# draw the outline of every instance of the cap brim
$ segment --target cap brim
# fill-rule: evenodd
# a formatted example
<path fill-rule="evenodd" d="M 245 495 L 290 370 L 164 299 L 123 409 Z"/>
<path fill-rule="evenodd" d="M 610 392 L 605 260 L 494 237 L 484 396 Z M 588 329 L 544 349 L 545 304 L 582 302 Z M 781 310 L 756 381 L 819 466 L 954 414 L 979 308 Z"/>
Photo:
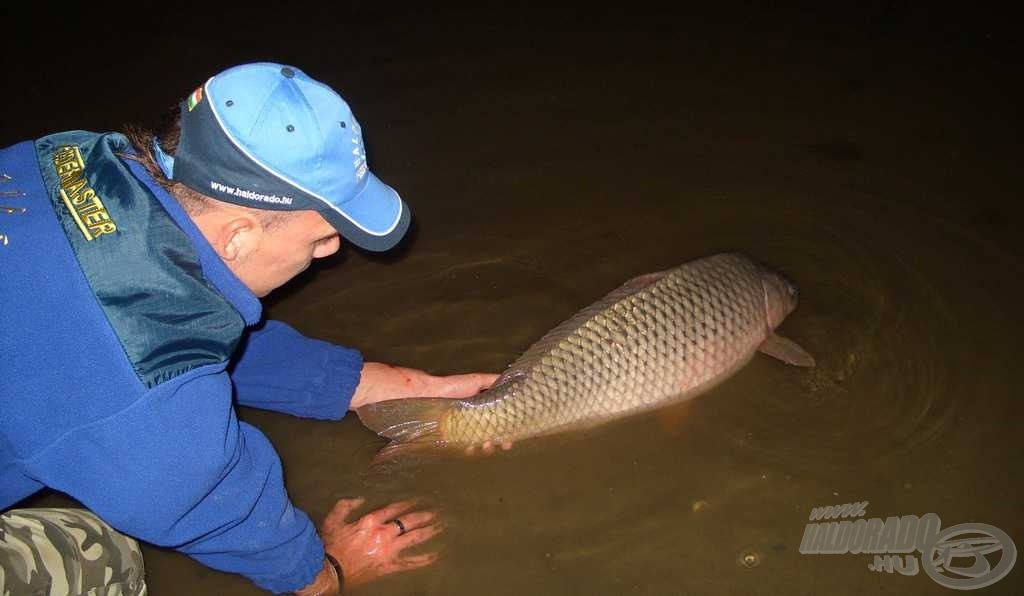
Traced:
<path fill-rule="evenodd" d="M 321 213 L 330 224 L 334 226 L 342 237 L 363 249 L 379 252 L 388 250 L 397 244 L 407 231 L 411 220 L 411 212 L 395 190 L 383 182 L 369 171 L 366 185 L 361 192 L 340 206 L 336 205 L 323 209 Z"/>

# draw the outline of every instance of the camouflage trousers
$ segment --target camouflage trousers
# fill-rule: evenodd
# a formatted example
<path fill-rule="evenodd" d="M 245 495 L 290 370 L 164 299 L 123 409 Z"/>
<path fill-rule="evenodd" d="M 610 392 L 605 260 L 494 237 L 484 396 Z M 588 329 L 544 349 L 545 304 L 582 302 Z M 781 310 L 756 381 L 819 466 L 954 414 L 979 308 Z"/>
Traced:
<path fill-rule="evenodd" d="M 133 596 L 146 594 L 142 554 L 136 541 L 118 532 L 90 512 L 80 509 L 38 509 L 13 510 L 0 514 L 0 596 L 44 595 Z"/>

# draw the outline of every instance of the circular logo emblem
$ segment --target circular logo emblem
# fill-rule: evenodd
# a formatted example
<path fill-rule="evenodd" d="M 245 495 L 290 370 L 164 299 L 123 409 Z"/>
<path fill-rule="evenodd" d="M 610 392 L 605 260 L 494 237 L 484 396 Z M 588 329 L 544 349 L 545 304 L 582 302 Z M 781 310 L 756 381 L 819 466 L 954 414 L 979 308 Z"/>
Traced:
<path fill-rule="evenodd" d="M 1014 543 L 1006 533 L 994 526 L 978 523 L 965 523 L 952 526 L 937 533 L 929 544 L 922 545 L 922 563 L 927 574 L 938 584 L 952 589 L 967 590 L 982 588 L 997 582 L 1011 570 L 1017 557 Z M 986 556 L 1001 551 L 999 561 L 993 568 Z"/>

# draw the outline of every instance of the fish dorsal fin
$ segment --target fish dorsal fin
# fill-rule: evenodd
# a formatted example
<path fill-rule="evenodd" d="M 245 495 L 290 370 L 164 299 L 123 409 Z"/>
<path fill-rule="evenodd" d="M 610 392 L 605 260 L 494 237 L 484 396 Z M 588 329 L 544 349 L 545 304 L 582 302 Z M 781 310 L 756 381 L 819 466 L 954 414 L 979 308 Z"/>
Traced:
<path fill-rule="evenodd" d="M 596 315 L 622 300 L 654 284 L 673 271 L 666 270 L 634 277 L 589 306 L 583 309 L 545 334 L 505 370 L 492 387 L 511 382 L 524 377 L 533 366 L 556 345 L 571 335 L 581 326 Z"/>

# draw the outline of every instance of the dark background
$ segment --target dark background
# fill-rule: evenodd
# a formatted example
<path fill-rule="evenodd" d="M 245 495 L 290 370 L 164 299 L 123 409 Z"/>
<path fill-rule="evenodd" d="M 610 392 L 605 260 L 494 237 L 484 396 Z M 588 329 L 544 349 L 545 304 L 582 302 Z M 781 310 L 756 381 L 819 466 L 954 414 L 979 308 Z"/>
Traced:
<path fill-rule="evenodd" d="M 75 4 L 59 8 L 49 3 L 7 3 L 3 9 L 3 68 L 6 90 L 0 140 L 5 144 L 66 129 L 114 130 L 129 122 L 147 124 L 214 73 L 240 62 L 264 60 L 293 63 L 342 92 L 364 125 L 375 170 L 388 175 L 413 160 L 430 165 L 430 146 L 400 146 L 392 141 L 391 127 L 415 127 L 415 132 L 488 148 L 482 163 L 463 164 L 461 185 L 473 183 L 470 172 L 523 150 L 522 138 L 498 139 L 487 124 L 519 124 L 546 139 L 535 160 L 540 168 L 561 150 L 557 131 L 536 129 L 537 115 L 561 117 L 596 104 L 608 115 L 646 111 L 663 118 L 678 116 L 670 125 L 673 135 L 713 134 L 761 120 L 791 120 L 830 139 L 817 149 L 834 158 L 865 158 L 854 136 L 891 131 L 894 124 L 934 146 L 936 154 L 907 152 L 890 145 L 880 157 L 904 171 L 947 157 L 949 147 L 969 145 L 996 168 L 1015 167 L 1020 151 L 1019 84 L 1020 38 L 1013 19 L 997 8 L 938 2 L 874 2 L 850 3 L 715 2 L 659 8 L 641 3 L 542 3 L 508 2 L 443 3 L 439 7 L 400 2 L 298 3 Z M 495 101 L 487 113 L 460 114 L 489 85 L 498 71 L 502 82 L 549 97 L 546 104 L 517 106 Z M 1017 214 L 1016 205 L 1005 204 L 980 218 L 1000 229 Z M 634 132 L 633 146 L 667 130 Z M 880 95 L 892 101 L 875 106 L 857 103 Z M 943 109 L 941 127 L 923 116 Z M 955 172 L 948 172 L 940 187 L 958 184 Z M 406 67 L 417 60 L 424 64 L 421 70 Z M 442 164 L 458 173 L 460 164 Z"/>

